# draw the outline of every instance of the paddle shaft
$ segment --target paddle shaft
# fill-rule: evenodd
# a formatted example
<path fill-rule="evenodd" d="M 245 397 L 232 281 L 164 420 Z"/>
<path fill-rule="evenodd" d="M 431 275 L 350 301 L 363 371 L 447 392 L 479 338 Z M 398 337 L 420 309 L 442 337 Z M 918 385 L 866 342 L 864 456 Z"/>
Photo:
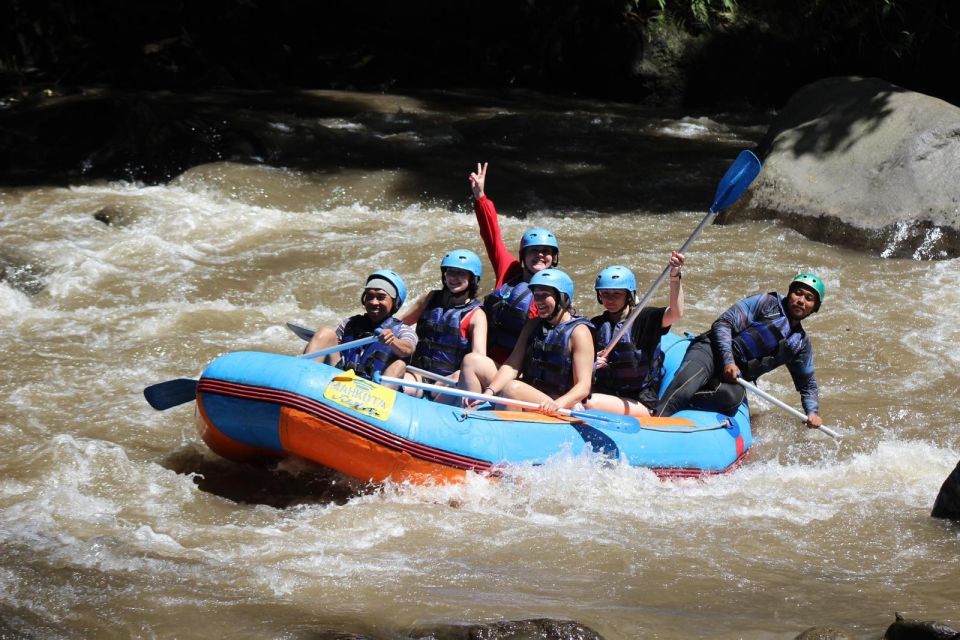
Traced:
<path fill-rule="evenodd" d="M 456 381 L 444 376 L 431 372 L 427 370 L 409 365 L 406 366 L 406 371 L 417 374 L 426 379 L 431 379 L 449 385 L 455 385 Z"/>
<path fill-rule="evenodd" d="M 380 381 L 412 388 L 415 388 L 458 397 L 487 402 L 531 409 L 536 409 L 541 406 L 537 403 L 512 399 L 498 396 L 472 392 L 454 387 L 448 387 L 385 376 L 380 376 Z M 571 409 L 560 408 L 559 413 L 566 416 L 571 416 L 575 413 Z"/>
<path fill-rule="evenodd" d="M 737 378 L 737 382 L 746 389 L 777 406 L 798 418 L 806 422 L 808 418 L 804 413 L 785 403 L 773 396 L 763 391 L 754 385 L 741 378 Z M 833 438 L 840 437 L 837 432 L 825 426 L 817 427 L 826 434 Z"/>
<path fill-rule="evenodd" d="M 752 152 L 744 150 L 738 156 L 721 179 L 713 202 L 707 213 L 696 228 L 677 252 L 683 254 L 707 225 L 711 223 L 719 212 L 734 203 L 758 175 L 761 167 L 760 162 Z M 629 315 L 627 319 L 615 333 L 607 345 L 597 356 L 606 357 L 620 339 L 629 329 L 649 300 L 669 273 L 669 264 L 663 271 Z"/>
<path fill-rule="evenodd" d="M 596 355 L 606 357 L 620 339 L 629 329 L 661 284 L 669 275 L 671 268 L 668 264 L 660 274 L 646 293 L 632 310 L 627 319 L 615 333 L 605 348 Z M 716 216 L 718 212 L 710 210 L 697 227 L 680 248 L 677 252 L 683 254 L 702 231 Z"/>
<path fill-rule="evenodd" d="M 334 353 L 372 343 L 378 340 L 378 336 L 374 335 L 348 342 L 332 346 L 319 351 L 299 356 L 300 358 L 313 359 Z"/>

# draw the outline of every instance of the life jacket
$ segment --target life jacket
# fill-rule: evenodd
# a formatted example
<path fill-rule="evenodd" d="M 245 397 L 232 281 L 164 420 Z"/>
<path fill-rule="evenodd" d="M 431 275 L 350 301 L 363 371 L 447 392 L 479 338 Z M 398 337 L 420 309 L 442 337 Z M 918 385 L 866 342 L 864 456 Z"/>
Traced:
<path fill-rule="evenodd" d="M 390 347 L 378 340 L 372 343 L 344 350 L 340 352 L 341 359 L 336 366 L 344 370 L 352 369 L 360 376 L 371 380 L 375 372 L 382 374 L 388 365 L 397 358 Z M 376 328 L 393 330 L 402 325 L 401 321 L 392 316 L 388 317 L 375 327 L 366 315 L 351 316 L 345 324 L 341 344 L 373 335 Z"/>
<path fill-rule="evenodd" d="M 470 338 L 462 336 L 461 325 L 466 315 L 481 306 L 481 302 L 475 299 L 463 304 L 446 308 L 442 306 L 443 291 L 437 291 L 429 299 L 425 311 L 417 323 L 418 344 L 411 361 L 413 365 L 441 375 L 449 375 L 459 369 L 463 358 L 471 348 Z"/>
<path fill-rule="evenodd" d="M 521 332 L 529 317 L 529 311 L 532 300 L 532 294 L 526 282 L 519 278 L 511 282 L 506 283 L 485 297 L 483 305 L 488 318 L 488 334 L 487 339 L 488 351 L 499 364 L 511 353 Z"/>
<path fill-rule="evenodd" d="M 634 344 L 632 335 L 634 326 L 620 337 L 607 357 L 607 366 L 597 370 L 595 376 L 594 391 L 620 396 L 636 396 L 642 391 L 648 388 L 658 389 L 661 378 L 664 355 L 658 342 L 652 353 L 648 353 Z M 595 335 L 595 346 L 598 351 L 604 348 L 622 325 L 623 321 L 614 324 L 602 314 L 591 321 L 597 328 Z"/>
<path fill-rule="evenodd" d="M 585 317 L 576 316 L 568 321 L 554 327 L 541 320 L 528 338 L 522 372 L 523 380 L 553 398 L 563 395 L 573 386 L 573 362 L 572 353 L 569 343 L 572 333 L 577 326 L 585 325 L 592 330 L 593 326 Z"/>
<path fill-rule="evenodd" d="M 733 354 L 736 363 L 745 378 L 752 380 L 782 364 L 789 362 L 802 347 L 805 333 L 801 327 L 797 332 L 793 330 L 787 313 L 783 306 L 783 301 L 775 291 L 768 294 L 777 301 L 776 307 L 762 317 L 754 320 L 732 339 Z"/>

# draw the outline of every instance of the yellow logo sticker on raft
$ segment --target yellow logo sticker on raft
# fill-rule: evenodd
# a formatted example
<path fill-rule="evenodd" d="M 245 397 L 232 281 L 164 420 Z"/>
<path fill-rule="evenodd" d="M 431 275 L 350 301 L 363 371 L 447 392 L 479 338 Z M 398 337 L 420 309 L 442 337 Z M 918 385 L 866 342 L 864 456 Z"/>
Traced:
<path fill-rule="evenodd" d="M 324 392 L 324 398 L 335 404 L 383 421 L 388 419 L 392 411 L 396 397 L 396 392 L 357 376 L 352 369 L 342 374 L 334 377 L 328 385 Z"/>

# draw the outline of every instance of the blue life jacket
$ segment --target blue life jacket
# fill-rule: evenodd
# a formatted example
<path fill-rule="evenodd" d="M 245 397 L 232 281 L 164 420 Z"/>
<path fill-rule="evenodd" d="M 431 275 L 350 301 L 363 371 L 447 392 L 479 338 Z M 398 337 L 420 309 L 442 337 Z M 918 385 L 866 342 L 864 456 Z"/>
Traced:
<path fill-rule="evenodd" d="M 503 359 L 511 353 L 522 330 L 528 320 L 530 306 L 532 302 L 532 294 L 526 282 L 519 279 L 503 285 L 485 297 L 483 305 L 488 318 L 488 334 L 487 338 L 488 350 L 491 354 L 499 351 Z"/>
<path fill-rule="evenodd" d="M 471 339 L 462 336 L 461 327 L 464 316 L 481 305 L 480 301 L 475 299 L 463 304 L 446 308 L 442 307 L 443 291 L 435 291 L 428 300 L 427 307 L 417 323 L 418 344 L 411 361 L 412 365 L 446 376 L 458 370 L 463 358 L 471 348 Z"/>
<path fill-rule="evenodd" d="M 635 344 L 632 335 L 635 325 L 620 337 L 607 357 L 607 366 L 597 370 L 595 376 L 594 391 L 624 397 L 637 397 L 644 389 L 653 388 L 656 392 L 662 378 L 662 368 L 664 356 L 658 340 L 652 353 L 647 353 Z M 606 347 L 615 333 L 619 330 L 626 318 L 615 325 L 603 315 L 595 317 L 592 322 L 597 328 L 595 335 L 595 346 L 598 351 Z"/>
<path fill-rule="evenodd" d="M 746 379 L 754 380 L 761 375 L 793 359 L 802 346 L 805 334 L 802 329 L 794 332 L 787 313 L 783 306 L 783 301 L 776 292 L 769 292 L 767 296 L 772 296 L 777 302 L 775 306 L 770 303 L 771 312 L 755 320 L 732 339 L 733 354 L 736 363 Z"/>
<path fill-rule="evenodd" d="M 566 322 L 554 327 L 541 320 L 528 338 L 522 372 L 523 380 L 553 398 L 563 395 L 574 385 L 572 352 L 569 343 L 572 332 L 578 325 L 585 325 L 592 330 L 593 326 L 585 317 L 576 316 Z"/>
<path fill-rule="evenodd" d="M 352 369 L 360 376 L 371 380 L 375 372 L 382 374 L 386 367 L 397 358 L 390 347 L 379 341 L 348 349 L 340 352 L 341 359 L 336 366 L 341 369 L 346 370 Z M 344 328 L 341 344 L 373 335 L 376 328 L 393 330 L 402 325 L 401 321 L 392 316 L 387 317 L 378 325 L 374 326 L 366 314 L 350 317 Z"/>

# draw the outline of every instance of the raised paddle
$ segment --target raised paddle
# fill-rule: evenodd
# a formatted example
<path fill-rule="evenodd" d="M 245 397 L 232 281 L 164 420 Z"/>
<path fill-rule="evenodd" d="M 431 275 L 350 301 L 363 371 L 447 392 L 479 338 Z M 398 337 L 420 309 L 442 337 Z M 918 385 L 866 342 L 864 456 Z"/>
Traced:
<path fill-rule="evenodd" d="M 754 385 L 738 377 L 737 382 L 746 389 L 777 406 L 798 418 L 806 422 L 808 418 L 805 414 L 760 389 Z M 839 438 L 839 433 L 825 426 L 821 425 L 818 429 L 833 438 Z"/>
<path fill-rule="evenodd" d="M 761 166 L 759 159 L 749 150 L 743 150 L 724 175 L 717 188 L 715 199 L 706 215 L 686 241 L 677 251 L 683 254 L 707 225 L 711 223 L 718 213 L 733 204 L 749 186 L 759 173 Z M 660 285 L 668 277 L 670 268 L 668 265 L 633 309 L 627 319 L 615 333 L 605 348 L 596 355 L 599 357 L 606 357 L 620 339 L 629 329 Z"/>
<path fill-rule="evenodd" d="M 196 396 L 197 379 L 189 378 L 179 378 L 154 384 L 145 388 L 143 392 L 145 398 L 152 408 L 162 411 L 194 400 Z M 332 346 L 316 352 L 299 356 L 299 358 L 313 359 L 348 349 L 365 345 L 375 341 L 379 338 L 374 335 L 345 343 Z"/>
<path fill-rule="evenodd" d="M 425 390 L 440 394 L 450 395 L 463 398 L 530 409 L 537 409 L 540 405 L 537 403 L 472 392 L 453 387 L 448 387 L 385 376 L 381 376 L 375 381 Z M 559 414 L 579 419 L 600 428 L 632 433 L 639 431 L 640 423 L 635 417 L 620 415 L 594 410 L 573 410 L 561 408 Z M 344 379 L 351 376 L 342 376 L 334 379 Z"/>

